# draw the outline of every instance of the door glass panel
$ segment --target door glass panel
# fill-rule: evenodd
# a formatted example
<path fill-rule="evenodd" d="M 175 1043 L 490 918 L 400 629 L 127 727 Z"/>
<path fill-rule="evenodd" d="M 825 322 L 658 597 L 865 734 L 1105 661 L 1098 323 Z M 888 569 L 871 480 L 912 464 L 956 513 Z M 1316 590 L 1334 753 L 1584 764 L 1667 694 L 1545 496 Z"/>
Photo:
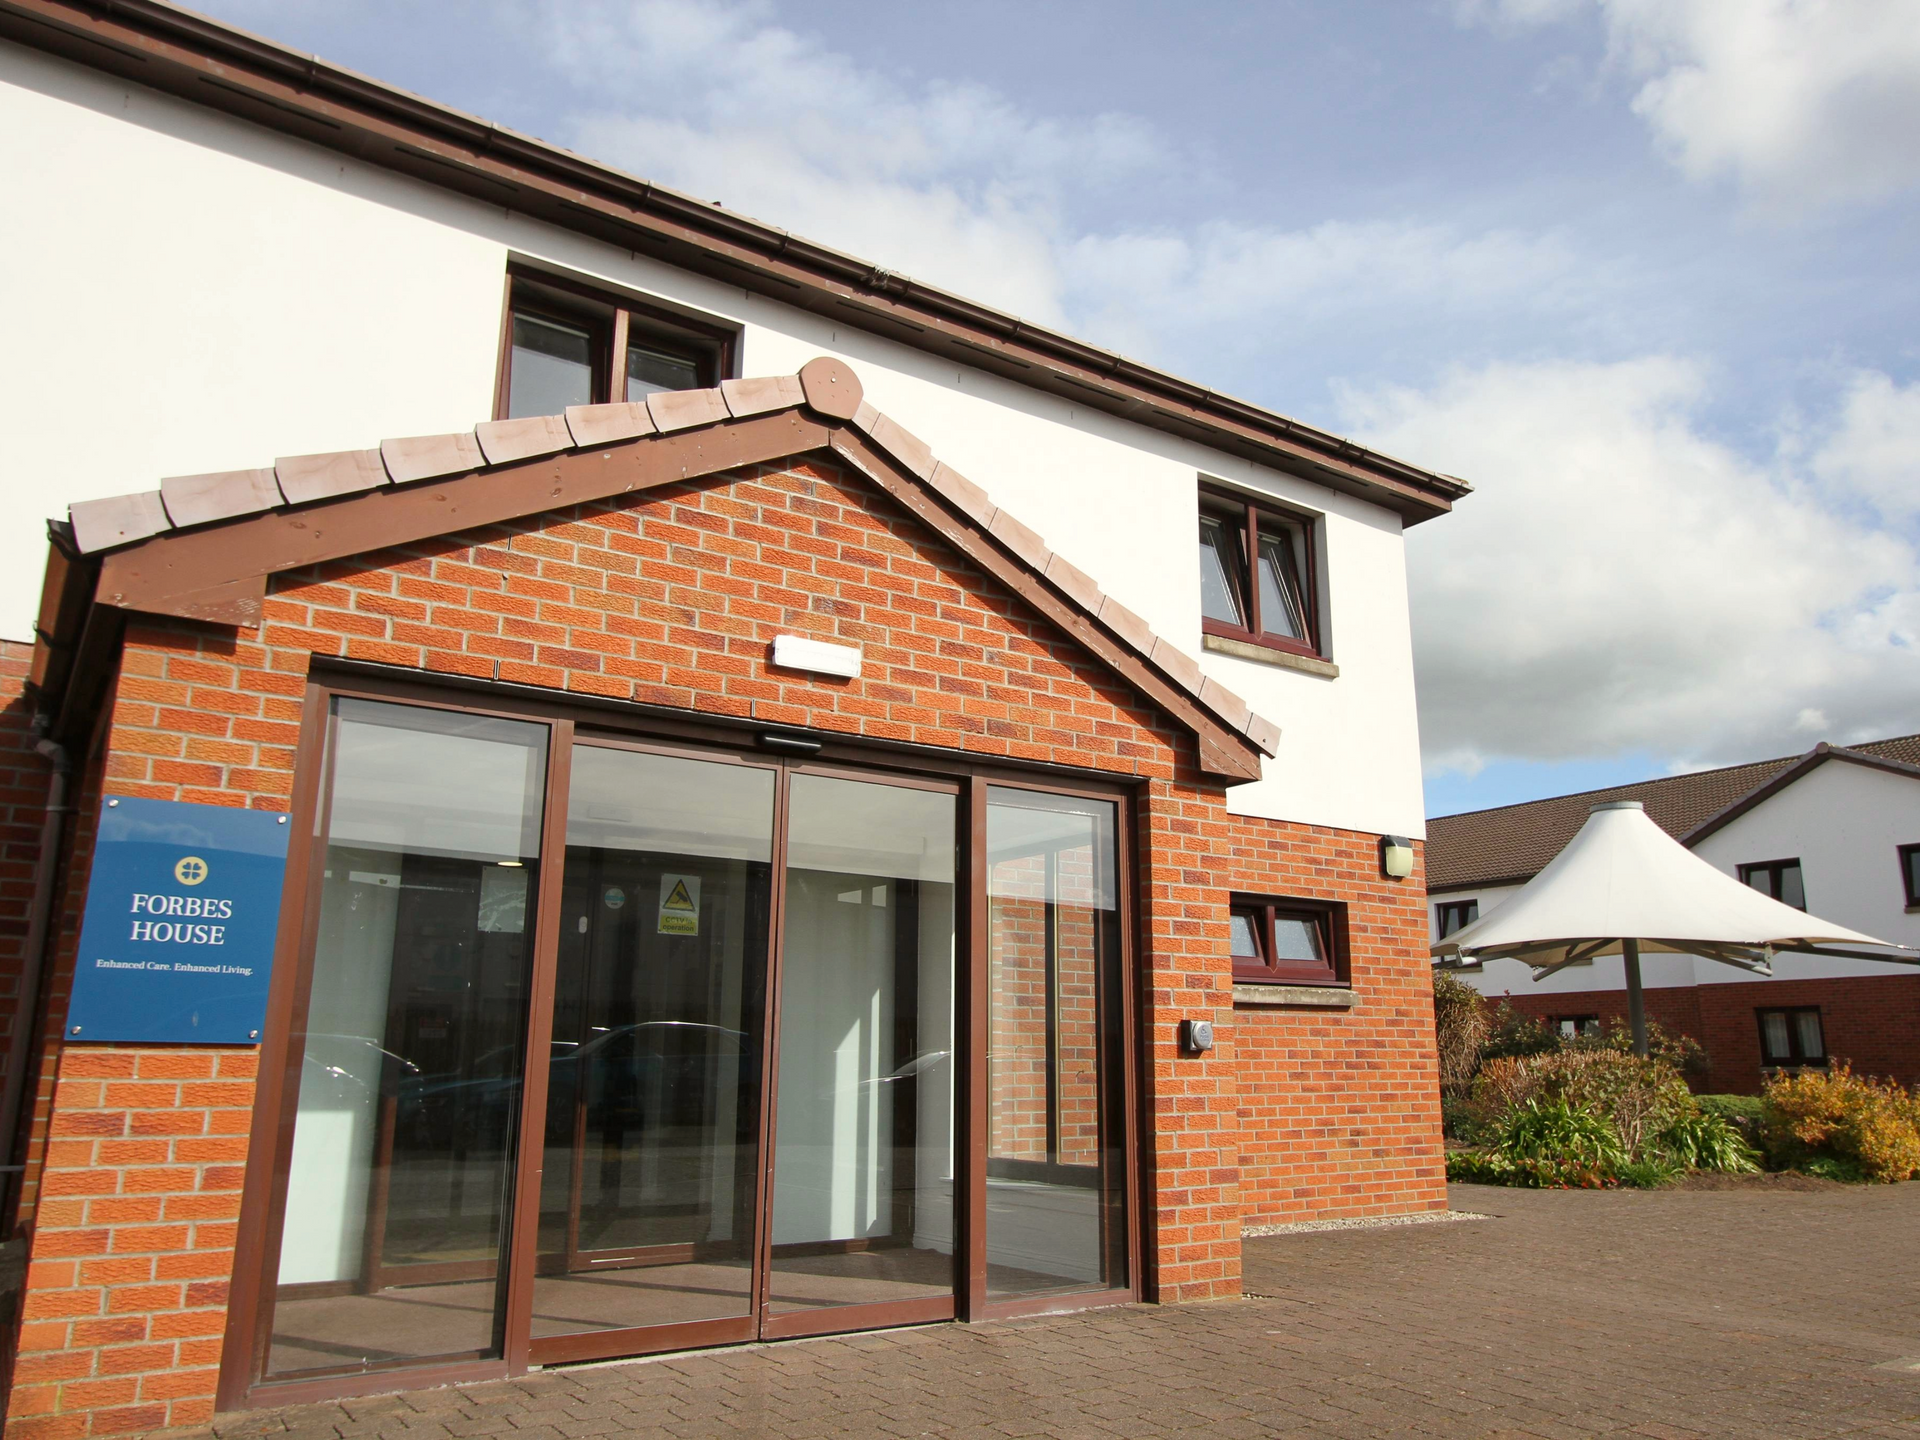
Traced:
<path fill-rule="evenodd" d="M 539 1260 L 533 1290 L 533 1337 L 746 1316 L 752 1306 L 762 1033 L 770 915 L 774 774 L 771 769 L 581 745 L 573 753 L 542 1186 Z"/>
<path fill-rule="evenodd" d="M 427 1357 L 499 1354 L 503 1269 L 538 881 L 547 730 L 534 724 L 342 698 L 335 701 L 322 887 L 267 1369 L 270 1374 L 360 1368 Z"/>
<path fill-rule="evenodd" d="M 1121 966 L 1114 804 L 992 787 L 987 812 L 989 1018 L 989 1091 L 986 1240 L 989 1296 L 1008 1298 L 1127 1285 L 1123 1130 Z"/>
<path fill-rule="evenodd" d="M 954 1126 L 953 1044 L 955 797 L 951 794 L 801 773 L 791 777 L 785 883 L 769 1314 L 841 1305 L 918 1299 L 953 1294 Z"/>

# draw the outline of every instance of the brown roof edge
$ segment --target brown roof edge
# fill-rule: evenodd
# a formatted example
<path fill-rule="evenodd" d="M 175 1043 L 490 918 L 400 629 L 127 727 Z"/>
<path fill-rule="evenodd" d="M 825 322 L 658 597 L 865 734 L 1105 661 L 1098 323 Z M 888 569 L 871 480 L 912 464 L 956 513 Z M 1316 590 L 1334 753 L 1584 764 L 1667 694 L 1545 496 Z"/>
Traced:
<path fill-rule="evenodd" d="M 195 476 L 193 523 L 182 523 L 157 501 L 172 481 L 153 491 L 76 503 L 71 510 L 74 557 L 50 564 L 34 673 L 65 683 L 57 658 L 77 637 L 94 604 L 223 624 L 255 625 L 272 574 L 760 463 L 826 450 L 851 463 L 1196 736 L 1204 771 L 1238 780 L 1260 778 L 1260 754 L 1277 755 L 1280 730 L 1211 678 L 969 481 L 940 462 L 922 441 L 865 402 L 857 375 L 839 360 L 819 358 L 793 376 L 734 385 L 732 414 L 724 390 L 678 392 L 647 425 L 626 405 L 576 407 L 562 416 L 478 426 L 505 449 L 471 434 L 389 440 L 374 448 L 278 461 L 272 470 L 235 472 L 245 483 Z M 288 466 L 300 477 L 351 475 L 351 488 L 305 489 L 289 482 Z M 586 455 L 625 458 L 626 464 L 580 466 Z"/>
<path fill-rule="evenodd" d="M 1681 837 L 1681 843 L 1691 848 L 1831 759 L 1920 779 L 1920 766 L 1873 754 L 1858 748 L 1835 746 L 1823 741 L 1792 764 L 1704 821 Z"/>
<path fill-rule="evenodd" d="M 745 287 L 1102 410 L 1294 473 L 1394 509 L 1409 525 L 1444 514 L 1472 487 L 1115 354 L 319 60 L 156 0 L 0 0 L 0 36 L 304 139 L 451 190 L 481 198 Z"/>

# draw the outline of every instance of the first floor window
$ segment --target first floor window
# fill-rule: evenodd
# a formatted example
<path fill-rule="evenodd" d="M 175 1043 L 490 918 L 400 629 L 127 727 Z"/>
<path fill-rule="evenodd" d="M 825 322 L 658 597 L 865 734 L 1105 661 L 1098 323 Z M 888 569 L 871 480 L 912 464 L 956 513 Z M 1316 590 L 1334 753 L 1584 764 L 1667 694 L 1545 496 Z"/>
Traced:
<path fill-rule="evenodd" d="M 1758 1010 L 1763 1064 L 1769 1066 L 1824 1065 L 1827 1059 L 1821 1013 L 1818 1007 L 1791 1008 Z"/>
<path fill-rule="evenodd" d="M 1319 902 L 1234 896 L 1231 907 L 1231 951 L 1236 982 L 1345 985 L 1345 906 Z"/>
<path fill-rule="evenodd" d="M 1920 843 L 1898 846 L 1898 853 L 1906 906 L 1910 908 L 1920 907 Z"/>
<path fill-rule="evenodd" d="M 1204 490 L 1198 528 L 1203 626 L 1205 632 L 1270 648 L 1312 654 L 1319 653 L 1311 521 L 1218 492 Z"/>
<path fill-rule="evenodd" d="M 507 344 L 497 410 L 502 419 L 557 414 L 574 405 L 641 400 L 656 393 L 716 386 L 727 372 L 734 336 L 724 327 L 688 320 L 573 286 L 546 276 L 515 273 L 510 286 Z"/>
<path fill-rule="evenodd" d="M 1585 1036 L 1597 1036 L 1600 1032 L 1600 1018 L 1596 1015 L 1558 1016 L 1555 1022 L 1558 1032 L 1563 1039 L 1572 1039 Z"/>
<path fill-rule="evenodd" d="M 1745 864 L 1739 866 L 1739 878 L 1749 886 L 1785 904 L 1804 911 L 1807 907 L 1801 864 L 1798 858 Z"/>
<path fill-rule="evenodd" d="M 1478 919 L 1478 907 L 1477 899 L 1440 902 L 1435 909 L 1438 926 L 1438 938 L 1445 939 Z"/>

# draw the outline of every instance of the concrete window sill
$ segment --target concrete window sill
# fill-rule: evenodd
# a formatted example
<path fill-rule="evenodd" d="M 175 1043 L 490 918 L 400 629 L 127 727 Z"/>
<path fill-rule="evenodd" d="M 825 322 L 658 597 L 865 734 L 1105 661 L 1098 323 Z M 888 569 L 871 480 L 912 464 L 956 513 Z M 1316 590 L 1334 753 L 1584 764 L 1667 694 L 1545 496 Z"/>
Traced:
<path fill-rule="evenodd" d="M 1202 634 L 1202 644 L 1204 650 L 1281 668 L 1288 668 L 1327 678 L 1337 678 L 1340 672 L 1337 664 L 1323 659 L 1273 649 L 1211 634 Z"/>
<path fill-rule="evenodd" d="M 1232 997 L 1234 1005 L 1266 1007 L 1284 1006 L 1350 1010 L 1357 1007 L 1358 998 L 1355 992 L 1345 987 L 1304 986 L 1250 983 L 1233 984 Z"/>

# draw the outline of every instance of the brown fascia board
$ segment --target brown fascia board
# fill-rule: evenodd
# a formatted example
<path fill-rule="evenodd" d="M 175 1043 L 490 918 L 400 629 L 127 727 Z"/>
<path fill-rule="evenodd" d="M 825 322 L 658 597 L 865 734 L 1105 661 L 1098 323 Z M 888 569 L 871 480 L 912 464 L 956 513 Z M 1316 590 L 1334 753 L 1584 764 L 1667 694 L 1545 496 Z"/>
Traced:
<path fill-rule="evenodd" d="M 1410 525 L 1441 515 L 1472 489 L 1465 482 L 1428 471 L 858 259 L 155 0 L 0 0 L 0 35 L 492 204 L 503 205 L 1014 380 L 1386 506 Z"/>
<path fill-rule="evenodd" d="M 258 624 L 270 576 L 722 472 L 827 452 L 859 469 L 934 532 L 1093 654 L 1144 697 L 1196 736 L 1202 770 L 1235 782 L 1260 778 L 1260 756 L 1277 754 L 1280 731 L 1149 629 L 972 484 L 939 462 L 924 443 L 864 402 L 859 380 L 844 363 L 822 357 L 798 374 L 740 392 L 743 417 L 728 415 L 721 390 L 677 392 L 676 409 L 713 418 L 623 440 L 576 443 L 561 451 L 492 464 L 462 437 L 420 437 L 344 454 L 362 466 L 401 452 L 479 461 L 465 470 L 406 483 L 382 470 L 381 482 L 262 512 L 248 490 L 209 484 L 208 495 L 232 494 L 236 508 L 228 516 L 127 541 L 101 541 L 83 559 L 95 612 L 106 607 L 230 625 Z M 627 406 L 580 407 L 555 428 L 542 420 L 541 435 L 567 434 L 567 421 L 592 435 L 597 410 L 625 412 Z M 36 656 L 68 642 L 66 634 L 42 634 Z M 308 470 L 325 470 L 333 456 L 300 459 Z M 87 503 L 112 510 L 112 499 Z"/>
<path fill-rule="evenodd" d="M 1682 844 L 1691 848 L 1828 761 L 1837 760 L 1920 780 L 1920 767 L 1864 752 L 1821 742 L 1795 762 L 1698 825 L 1681 839 Z"/>

